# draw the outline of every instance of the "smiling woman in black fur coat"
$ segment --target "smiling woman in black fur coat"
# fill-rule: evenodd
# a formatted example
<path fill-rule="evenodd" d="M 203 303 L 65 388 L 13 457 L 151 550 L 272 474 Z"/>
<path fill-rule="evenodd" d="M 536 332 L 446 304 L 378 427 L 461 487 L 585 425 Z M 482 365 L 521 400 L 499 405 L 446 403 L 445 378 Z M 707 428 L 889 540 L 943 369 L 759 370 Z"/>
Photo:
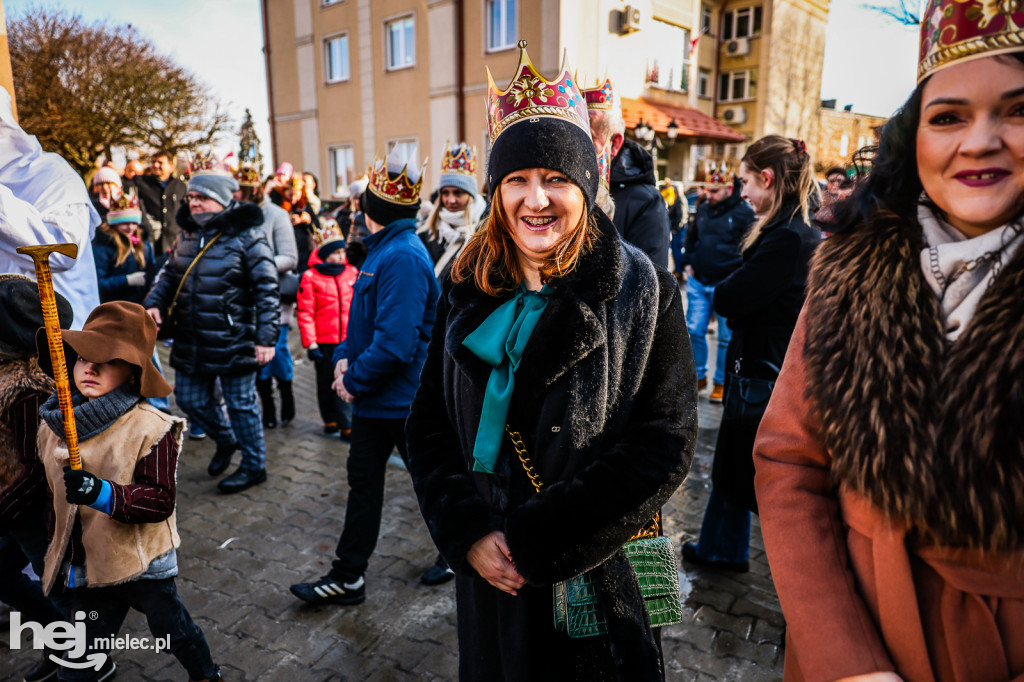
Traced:
<path fill-rule="evenodd" d="M 635 575 L 620 548 L 658 511 L 681 483 L 689 467 L 696 437 L 696 380 L 680 297 L 674 278 L 619 238 L 612 223 L 593 204 L 599 178 L 584 105 L 566 69 L 554 83 L 541 80 L 523 52 L 517 80 L 502 94 L 491 85 L 490 128 L 493 144 L 487 176 L 494 198 L 489 219 L 460 256 L 444 285 L 420 386 L 407 423 L 410 472 L 431 536 L 456 573 L 461 680 L 660 680 L 664 678 L 659 636 L 652 630 Z M 588 570 L 598 586 L 610 634 L 573 640 L 553 628 L 552 584 Z M 536 494 L 504 428 L 519 432 L 544 488 Z"/>

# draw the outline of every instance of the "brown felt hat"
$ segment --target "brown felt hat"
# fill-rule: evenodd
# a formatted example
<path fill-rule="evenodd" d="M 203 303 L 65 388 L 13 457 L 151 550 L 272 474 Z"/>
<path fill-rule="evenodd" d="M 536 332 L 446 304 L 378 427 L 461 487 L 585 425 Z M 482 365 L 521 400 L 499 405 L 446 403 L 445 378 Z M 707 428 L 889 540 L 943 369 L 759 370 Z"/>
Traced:
<path fill-rule="evenodd" d="M 141 369 L 140 394 L 147 398 L 165 397 L 173 391 L 152 361 L 157 332 L 156 324 L 143 307 L 135 303 L 123 301 L 117 301 L 100 304 L 90 314 L 81 331 L 61 330 L 65 348 L 65 355 L 70 374 L 79 355 L 91 362 L 102 363 L 120 359 Z M 48 374 L 53 375 L 48 349 L 45 328 L 40 328 L 36 335 L 40 367 Z"/>

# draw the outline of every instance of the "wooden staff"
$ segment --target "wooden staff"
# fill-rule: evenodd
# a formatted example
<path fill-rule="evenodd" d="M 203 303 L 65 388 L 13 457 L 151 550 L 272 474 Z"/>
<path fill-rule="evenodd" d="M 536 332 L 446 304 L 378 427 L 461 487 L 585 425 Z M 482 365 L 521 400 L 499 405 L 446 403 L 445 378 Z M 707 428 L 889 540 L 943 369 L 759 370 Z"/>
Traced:
<path fill-rule="evenodd" d="M 71 469 L 82 469 L 75 421 L 71 399 L 69 375 L 67 369 L 50 267 L 48 259 L 50 254 L 54 252 L 73 258 L 77 257 L 78 246 L 74 244 L 64 244 L 25 246 L 16 248 L 17 253 L 30 256 L 34 261 L 45 329 L 48 341 L 51 363 L 64 425 L 65 439 L 68 447 Z"/>

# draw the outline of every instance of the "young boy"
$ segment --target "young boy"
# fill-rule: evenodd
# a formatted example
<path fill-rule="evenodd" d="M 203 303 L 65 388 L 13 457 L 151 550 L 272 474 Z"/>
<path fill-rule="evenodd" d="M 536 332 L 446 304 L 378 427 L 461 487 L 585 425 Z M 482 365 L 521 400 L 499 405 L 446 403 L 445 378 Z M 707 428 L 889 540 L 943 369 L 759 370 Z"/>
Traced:
<path fill-rule="evenodd" d="M 88 651 L 70 651 L 66 656 L 73 665 L 97 651 L 105 654 L 131 607 L 145 614 L 155 642 L 163 641 L 194 680 L 220 680 L 220 672 L 212 659 L 206 639 L 177 595 L 174 578 L 177 573 L 176 548 L 180 543 L 175 520 L 176 462 L 185 423 L 150 406 L 142 398 L 167 396 L 172 390 L 151 362 L 156 336 L 156 325 L 140 305 L 119 300 L 95 307 L 81 331 L 62 330 L 67 363 L 74 380 L 73 402 L 83 469 L 71 470 L 59 403 L 55 393 L 41 408 L 37 447 L 53 494 L 54 530 L 45 562 L 43 585 L 47 594 L 55 587 L 68 591 L 72 613 L 96 613 L 99 617 L 83 619 Z M 60 680 L 105 680 L 113 676 L 114 666 L 108 656 L 100 669 L 61 667 Z M 36 336 L 43 370 L 52 374 L 44 329 Z"/>
<path fill-rule="evenodd" d="M 37 283 L 26 276 L 3 273 L 0 277 L 0 600 L 19 613 L 23 621 L 32 621 L 43 626 L 67 620 L 52 601 L 44 595 L 38 582 L 30 578 L 22 572 L 29 563 L 37 574 L 43 574 L 44 558 L 49 538 L 47 526 L 49 500 L 45 490 L 45 474 L 36 452 L 39 407 L 54 391 L 54 381 L 37 366 L 35 335 L 43 321 Z M 24 675 L 25 682 L 35 682 L 55 678 L 58 666 L 48 656 L 62 654 L 59 650 L 45 649 L 38 664 Z M 71 304 L 60 293 L 55 293 L 58 320 L 62 326 L 70 327 L 73 319 Z"/>
<path fill-rule="evenodd" d="M 303 273 L 297 296 L 298 305 L 297 316 L 302 344 L 315 365 L 318 403 L 326 434 L 340 433 L 342 440 L 350 440 L 352 406 L 342 401 L 331 387 L 334 377 L 333 355 L 335 349 L 346 337 L 349 312 L 354 292 L 353 286 L 358 274 L 357 268 L 347 263 L 346 244 L 339 228 L 333 223 L 314 231 L 317 249 L 309 258 L 310 268 Z"/>

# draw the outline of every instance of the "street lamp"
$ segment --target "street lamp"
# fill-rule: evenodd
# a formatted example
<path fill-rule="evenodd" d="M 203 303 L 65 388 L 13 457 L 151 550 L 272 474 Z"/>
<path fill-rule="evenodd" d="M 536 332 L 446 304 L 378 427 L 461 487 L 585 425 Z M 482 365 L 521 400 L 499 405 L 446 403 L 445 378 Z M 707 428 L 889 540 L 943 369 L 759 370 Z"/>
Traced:
<path fill-rule="evenodd" d="M 674 118 L 670 122 L 667 127 L 666 134 L 668 138 L 671 142 L 675 141 L 678 135 L 679 130 L 679 126 Z"/>
<path fill-rule="evenodd" d="M 634 131 L 636 137 L 647 146 L 652 140 L 654 136 L 654 129 L 641 118 Z"/>

